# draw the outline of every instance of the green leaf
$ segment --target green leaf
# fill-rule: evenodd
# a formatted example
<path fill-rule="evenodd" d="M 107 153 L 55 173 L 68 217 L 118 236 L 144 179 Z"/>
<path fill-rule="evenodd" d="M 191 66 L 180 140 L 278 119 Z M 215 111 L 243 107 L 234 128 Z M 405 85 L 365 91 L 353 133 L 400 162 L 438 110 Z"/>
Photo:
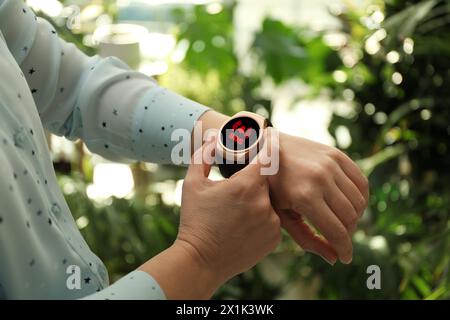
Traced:
<path fill-rule="evenodd" d="M 419 276 L 413 276 L 411 280 L 412 282 L 421 294 L 424 297 L 428 296 L 431 294 L 431 290 L 428 284 Z"/>
<path fill-rule="evenodd" d="M 384 27 L 389 31 L 390 35 L 395 35 L 398 39 L 400 38 L 411 37 L 417 27 L 424 19 L 429 13 L 431 9 L 435 6 L 438 1 L 436 0 L 428 0 L 426 1 L 422 1 L 414 5 L 408 7 L 400 12 L 393 15 L 385 20 Z"/>

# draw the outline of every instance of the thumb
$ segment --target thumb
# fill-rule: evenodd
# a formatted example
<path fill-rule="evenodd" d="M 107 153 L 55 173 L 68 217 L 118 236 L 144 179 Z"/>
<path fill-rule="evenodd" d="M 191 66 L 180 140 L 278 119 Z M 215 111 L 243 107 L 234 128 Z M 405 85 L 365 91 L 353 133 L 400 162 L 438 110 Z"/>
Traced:
<path fill-rule="evenodd" d="M 267 155 L 270 144 L 269 138 L 269 134 L 268 130 L 264 130 L 263 135 L 263 142 L 260 150 L 254 155 L 249 164 L 234 175 L 231 178 L 235 176 L 240 178 L 241 177 L 249 179 L 249 181 L 264 182 L 267 180 L 268 176 L 264 172 L 263 168 L 267 166 L 263 160 L 263 155 Z"/>
<path fill-rule="evenodd" d="M 262 174 L 262 166 L 257 156 L 255 156 L 248 165 L 230 177 L 230 180 L 244 180 L 248 184 L 266 184 L 268 176 Z"/>

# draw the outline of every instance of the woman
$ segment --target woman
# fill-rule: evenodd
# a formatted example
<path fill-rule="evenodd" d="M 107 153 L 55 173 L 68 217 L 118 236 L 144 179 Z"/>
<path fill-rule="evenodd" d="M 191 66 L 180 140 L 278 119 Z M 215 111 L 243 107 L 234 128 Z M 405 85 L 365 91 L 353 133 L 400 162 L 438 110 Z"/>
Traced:
<path fill-rule="evenodd" d="M 61 40 L 48 22 L 39 18 L 20 0 L 0 0 L 0 297 L 8 299 L 68 299 L 77 298 L 100 299 L 173 299 L 209 298 L 218 287 L 233 276 L 250 268 L 276 247 L 280 239 L 280 224 L 305 249 L 321 256 L 332 265 L 336 262 L 350 263 L 352 258 L 351 235 L 367 203 L 368 191 L 367 181 L 353 162 L 336 149 L 280 133 L 280 166 L 278 174 L 268 177 L 259 174 L 260 165 L 256 161 L 229 179 L 215 183 L 208 179 L 209 165 L 191 163 L 184 183 L 179 234 L 173 245 L 109 287 L 105 266 L 90 250 L 78 230 L 57 183 L 43 129 L 71 139 L 82 138 L 90 150 L 110 159 L 127 158 L 168 164 L 174 142 L 169 138 L 175 129 L 193 130 L 197 123 L 202 123 L 202 130 L 220 127 L 227 117 L 160 87 L 145 75 L 131 70 L 117 58 L 87 57 L 74 46 Z M 305 216 L 324 236 L 316 236 L 303 221 Z M 210 147 L 197 150 L 197 155 L 207 157 Z M 81 276 L 81 284 L 71 283 L 75 274 Z"/>

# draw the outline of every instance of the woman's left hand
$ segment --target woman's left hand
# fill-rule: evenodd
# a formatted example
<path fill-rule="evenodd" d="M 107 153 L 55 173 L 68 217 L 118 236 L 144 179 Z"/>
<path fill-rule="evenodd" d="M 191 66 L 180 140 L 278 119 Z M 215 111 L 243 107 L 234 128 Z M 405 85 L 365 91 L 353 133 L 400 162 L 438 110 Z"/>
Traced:
<path fill-rule="evenodd" d="M 369 192 L 368 181 L 359 168 L 347 155 L 337 149 L 302 138 L 280 133 L 279 148 L 279 170 L 277 174 L 269 177 L 269 182 L 272 202 L 280 218 L 283 227 L 304 250 L 312 252 L 321 256 L 332 265 L 338 258 L 343 263 L 350 263 L 352 259 L 352 244 L 351 237 L 356 228 L 358 221 L 367 205 Z M 304 218 L 320 232 L 322 236 L 317 235 L 305 222 Z"/>

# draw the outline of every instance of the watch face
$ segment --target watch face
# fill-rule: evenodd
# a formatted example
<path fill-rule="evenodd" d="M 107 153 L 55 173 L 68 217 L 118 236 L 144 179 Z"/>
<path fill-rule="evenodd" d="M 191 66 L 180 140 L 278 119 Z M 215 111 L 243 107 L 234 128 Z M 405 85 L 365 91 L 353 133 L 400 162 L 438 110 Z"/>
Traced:
<path fill-rule="evenodd" d="M 231 150 L 237 151 L 241 151 L 247 149 L 257 142 L 260 132 L 260 127 L 256 120 L 252 118 L 248 117 L 238 117 L 229 121 L 223 128 L 221 132 L 221 140 L 223 145 L 227 148 Z"/>

